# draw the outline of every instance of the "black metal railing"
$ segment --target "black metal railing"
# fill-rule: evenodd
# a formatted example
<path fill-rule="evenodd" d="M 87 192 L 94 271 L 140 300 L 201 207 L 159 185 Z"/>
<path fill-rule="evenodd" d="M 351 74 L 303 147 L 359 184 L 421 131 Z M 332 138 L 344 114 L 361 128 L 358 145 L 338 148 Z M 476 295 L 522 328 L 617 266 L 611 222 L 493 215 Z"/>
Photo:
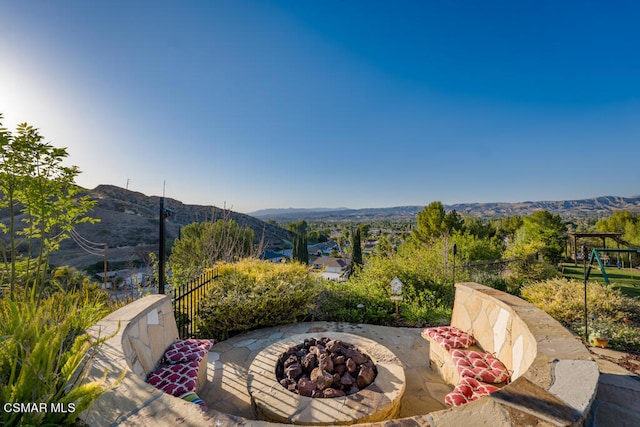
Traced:
<path fill-rule="evenodd" d="M 217 269 L 209 269 L 196 278 L 188 282 L 184 285 L 174 290 L 174 296 L 172 300 L 173 307 L 179 334 L 181 339 L 192 338 L 197 337 L 197 332 L 195 324 L 195 320 L 199 313 L 199 302 L 204 299 L 207 293 L 213 285 L 215 278 L 218 276 Z"/>

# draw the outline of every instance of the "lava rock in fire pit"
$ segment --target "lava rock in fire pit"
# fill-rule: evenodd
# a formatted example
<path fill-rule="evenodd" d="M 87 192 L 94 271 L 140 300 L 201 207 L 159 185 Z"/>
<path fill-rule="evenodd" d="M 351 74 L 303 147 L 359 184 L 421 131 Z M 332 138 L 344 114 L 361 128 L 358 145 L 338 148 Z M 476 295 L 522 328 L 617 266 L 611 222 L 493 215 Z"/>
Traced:
<path fill-rule="evenodd" d="M 345 391 L 335 389 L 333 388 L 329 388 L 323 391 L 323 393 L 325 398 L 341 397 L 346 395 Z"/>
<path fill-rule="evenodd" d="M 332 398 L 353 394 L 370 385 L 375 379 L 377 372 L 374 364 L 371 358 L 351 345 L 338 340 L 332 340 L 325 337 L 319 339 L 311 338 L 306 338 L 302 344 L 290 348 L 279 357 L 276 369 L 276 377 L 282 386 L 303 396 Z"/>
<path fill-rule="evenodd" d="M 318 363 L 318 367 L 323 370 L 331 373 L 334 369 L 334 365 L 333 360 L 330 354 L 331 353 L 323 353 L 322 355 L 321 353 Z"/>
<path fill-rule="evenodd" d="M 293 380 L 297 379 L 303 371 L 301 366 L 298 362 L 294 362 L 296 363 L 289 364 L 284 370 L 286 378 Z"/>
<path fill-rule="evenodd" d="M 373 364 L 369 362 L 362 364 L 356 380 L 357 386 L 362 389 L 366 387 L 374 381 L 375 375 Z"/>
<path fill-rule="evenodd" d="M 313 370 L 311 374 L 310 380 L 316 384 L 318 389 L 323 390 L 328 387 L 334 382 L 334 378 L 332 374 L 318 367 Z"/>
<path fill-rule="evenodd" d="M 301 364 L 304 372 L 308 374 L 310 374 L 312 370 L 318 366 L 318 364 L 317 355 L 310 353 L 306 353 L 301 359 Z"/>
<path fill-rule="evenodd" d="M 302 377 L 297 383 L 296 391 L 301 395 L 310 397 L 317 388 L 317 384 L 306 377 Z"/>

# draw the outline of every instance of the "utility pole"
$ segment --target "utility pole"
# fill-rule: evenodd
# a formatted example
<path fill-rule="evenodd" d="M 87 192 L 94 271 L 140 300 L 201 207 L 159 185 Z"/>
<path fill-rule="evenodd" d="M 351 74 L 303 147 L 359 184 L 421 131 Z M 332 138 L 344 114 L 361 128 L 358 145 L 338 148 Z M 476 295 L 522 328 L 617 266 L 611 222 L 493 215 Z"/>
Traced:
<path fill-rule="evenodd" d="M 159 247 L 158 278 L 158 290 L 159 294 L 165 294 L 165 288 L 164 283 L 166 251 L 165 248 L 165 219 L 173 215 L 173 211 L 166 208 L 165 205 L 165 200 L 164 196 L 160 198 L 159 211 Z"/>
<path fill-rule="evenodd" d="M 452 293 L 455 300 L 455 281 L 456 265 L 455 261 L 456 261 L 457 248 L 457 244 L 454 243 L 453 246 L 452 250 L 453 256 L 453 265 L 452 284 Z"/>
<path fill-rule="evenodd" d="M 587 282 L 588 278 L 587 263 L 587 248 L 583 245 L 581 249 L 583 261 L 584 279 L 584 316 L 585 336 L 585 340 L 589 340 L 588 327 L 588 318 L 587 295 Z"/>
<path fill-rule="evenodd" d="M 104 289 L 106 292 L 107 288 L 107 245 L 108 244 L 104 243 L 104 279 L 103 277 L 104 285 Z"/>
<path fill-rule="evenodd" d="M 159 223 L 159 244 L 158 283 L 159 286 L 158 291 L 160 295 L 165 293 L 164 283 L 165 263 L 165 202 L 164 197 L 160 198 Z"/>

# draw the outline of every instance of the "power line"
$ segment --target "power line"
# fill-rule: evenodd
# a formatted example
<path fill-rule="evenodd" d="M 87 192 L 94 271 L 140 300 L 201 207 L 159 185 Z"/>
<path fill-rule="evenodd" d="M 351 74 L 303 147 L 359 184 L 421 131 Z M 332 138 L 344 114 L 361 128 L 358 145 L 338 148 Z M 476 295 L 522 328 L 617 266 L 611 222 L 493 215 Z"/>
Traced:
<path fill-rule="evenodd" d="M 103 250 L 106 244 L 99 244 L 88 240 L 78 234 L 75 230 L 71 230 L 69 234 L 70 236 L 78 246 L 86 252 L 92 255 L 99 256 L 104 256 L 104 251 L 98 253 L 98 248 Z M 90 244 L 96 245 L 100 245 L 100 248 L 96 247 L 91 247 Z"/>
<path fill-rule="evenodd" d="M 93 242 L 87 239 L 82 236 L 74 229 L 72 229 L 71 232 L 73 234 L 83 241 L 84 242 L 89 245 L 93 245 L 97 247 L 103 248 L 106 243 L 101 243 Z"/>
<path fill-rule="evenodd" d="M 78 239 L 74 236 L 71 236 L 72 238 L 81 249 L 88 253 L 92 255 L 98 256 L 102 256 L 103 254 L 96 251 L 95 253 L 91 248 L 86 246 Z"/>
<path fill-rule="evenodd" d="M 82 240 L 79 235 L 70 232 L 70 236 L 78 246 L 86 252 L 91 254 L 94 255 L 102 255 L 102 251 L 101 253 L 100 250 L 104 248 L 93 247 L 89 245 Z"/>
<path fill-rule="evenodd" d="M 103 289 L 107 289 L 107 244 L 94 242 L 87 239 L 80 235 L 75 229 L 71 229 L 69 235 L 79 247 L 89 254 L 96 256 L 102 256 L 104 261 L 104 285 Z M 101 250 L 101 252 L 97 251 Z"/>

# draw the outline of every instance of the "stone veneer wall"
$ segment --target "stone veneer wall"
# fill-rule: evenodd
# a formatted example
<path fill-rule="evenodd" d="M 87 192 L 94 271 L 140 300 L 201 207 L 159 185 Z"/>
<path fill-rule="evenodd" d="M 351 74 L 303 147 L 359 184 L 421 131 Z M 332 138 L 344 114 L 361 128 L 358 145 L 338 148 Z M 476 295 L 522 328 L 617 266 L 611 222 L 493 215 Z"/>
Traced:
<path fill-rule="evenodd" d="M 470 333 L 475 337 L 478 344 L 483 350 L 496 356 L 512 373 L 512 381 L 520 377 L 530 366 L 537 354 L 537 343 L 536 338 L 531 332 L 524 319 L 519 316 L 516 307 L 523 307 L 524 301 L 499 291 L 473 283 L 457 284 L 451 325 Z"/>

